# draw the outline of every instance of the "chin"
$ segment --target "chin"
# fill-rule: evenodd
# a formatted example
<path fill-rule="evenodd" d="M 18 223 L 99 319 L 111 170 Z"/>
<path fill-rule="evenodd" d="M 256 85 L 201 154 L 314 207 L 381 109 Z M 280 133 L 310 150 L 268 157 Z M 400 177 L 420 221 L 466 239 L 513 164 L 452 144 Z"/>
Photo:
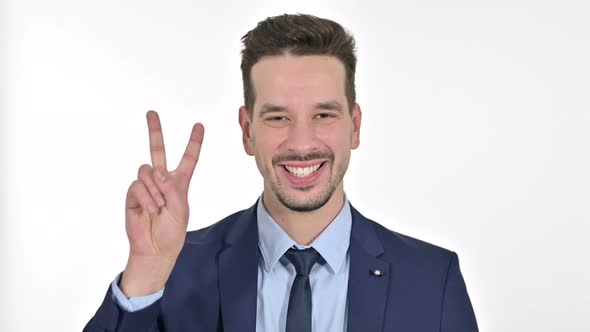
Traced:
<path fill-rule="evenodd" d="M 295 189 L 299 194 L 295 193 L 286 193 L 284 189 L 279 186 L 272 185 L 272 190 L 277 199 L 282 205 L 290 210 L 297 212 L 309 212 L 317 210 L 323 207 L 331 198 L 337 186 L 330 186 L 320 193 L 313 193 L 315 186 L 309 187 L 303 187 Z M 290 187 L 290 191 L 292 191 Z"/>

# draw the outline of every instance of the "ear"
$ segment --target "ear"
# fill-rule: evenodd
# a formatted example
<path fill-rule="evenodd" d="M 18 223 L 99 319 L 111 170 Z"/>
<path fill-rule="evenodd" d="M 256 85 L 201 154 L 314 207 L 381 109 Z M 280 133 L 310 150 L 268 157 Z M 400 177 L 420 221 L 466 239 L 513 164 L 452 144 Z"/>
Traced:
<path fill-rule="evenodd" d="M 360 106 L 358 103 L 355 103 L 355 106 L 351 115 L 352 115 L 353 130 L 351 143 L 351 147 L 352 149 L 356 149 L 360 144 L 360 131 L 362 116 L 362 114 Z"/>
<path fill-rule="evenodd" d="M 239 109 L 239 123 L 242 130 L 242 138 L 245 152 L 252 157 L 254 154 L 254 148 L 252 132 L 252 126 L 250 116 L 245 106 L 241 106 Z"/>

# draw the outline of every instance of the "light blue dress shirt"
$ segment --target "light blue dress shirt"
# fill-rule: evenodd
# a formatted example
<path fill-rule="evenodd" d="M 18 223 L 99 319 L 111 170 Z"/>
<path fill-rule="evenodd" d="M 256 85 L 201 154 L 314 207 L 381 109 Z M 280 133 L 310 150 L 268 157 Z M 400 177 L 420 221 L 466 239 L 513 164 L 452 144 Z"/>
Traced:
<path fill-rule="evenodd" d="M 257 220 L 259 236 L 259 247 L 263 258 L 259 264 L 257 306 L 257 319 L 256 323 L 258 332 L 285 331 L 288 304 L 291 286 L 296 275 L 295 267 L 282 255 L 292 246 L 302 249 L 312 247 L 322 256 L 321 260 L 312 267 L 310 274 L 310 282 L 312 294 L 312 331 L 346 331 L 347 311 L 347 294 L 349 267 L 349 258 L 348 251 L 351 228 L 351 213 L 349 204 L 345 197 L 343 208 L 335 218 L 328 226 L 309 246 L 299 245 L 275 222 L 265 209 L 260 198 L 257 211 Z"/>
<path fill-rule="evenodd" d="M 310 281 L 312 295 L 312 331 L 346 331 L 347 317 L 347 292 L 350 261 L 348 251 L 352 221 L 350 206 L 345 196 L 343 208 L 328 226 L 309 246 L 297 244 L 273 219 L 265 208 L 261 197 L 258 201 L 257 210 L 257 224 L 259 236 L 259 248 L 262 258 L 259 263 L 258 274 L 256 332 L 284 332 L 291 286 L 296 274 L 295 267 L 282 255 L 291 247 L 302 249 L 313 247 L 323 258 L 311 268 Z M 128 311 L 140 310 L 155 302 L 163 295 L 164 289 L 146 296 L 126 298 L 117 285 L 120 277 L 120 273 L 111 284 L 113 295 L 119 306 Z"/>

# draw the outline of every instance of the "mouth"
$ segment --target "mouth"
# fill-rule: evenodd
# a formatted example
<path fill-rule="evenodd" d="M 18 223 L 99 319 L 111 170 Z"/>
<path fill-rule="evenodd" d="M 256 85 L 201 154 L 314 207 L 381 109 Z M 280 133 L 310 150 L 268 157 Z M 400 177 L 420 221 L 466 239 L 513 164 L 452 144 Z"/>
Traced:
<path fill-rule="evenodd" d="M 299 162 L 291 162 L 280 164 L 280 168 L 281 168 L 285 178 L 293 185 L 299 187 L 303 186 L 308 187 L 312 185 L 319 179 L 321 174 L 323 173 L 324 167 L 327 161 L 325 160 L 319 161 L 315 161 Z"/>
<path fill-rule="evenodd" d="M 309 176 L 319 170 L 325 163 L 325 161 L 303 167 L 302 166 L 298 166 L 282 164 L 281 166 L 291 174 L 295 176 L 300 178 L 304 178 Z"/>

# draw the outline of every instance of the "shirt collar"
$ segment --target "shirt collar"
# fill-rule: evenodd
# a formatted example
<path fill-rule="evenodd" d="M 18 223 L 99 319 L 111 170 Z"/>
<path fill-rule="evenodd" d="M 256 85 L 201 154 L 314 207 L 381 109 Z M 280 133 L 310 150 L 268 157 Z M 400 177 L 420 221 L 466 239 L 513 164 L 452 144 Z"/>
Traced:
<path fill-rule="evenodd" d="M 311 247 L 318 251 L 333 273 L 339 271 L 344 262 L 349 245 L 352 220 L 350 206 L 345 194 L 343 207 L 338 214 L 327 227 L 309 246 L 299 245 L 282 229 L 270 215 L 264 206 L 262 196 L 259 199 L 257 205 L 257 223 L 259 239 L 259 245 L 263 258 L 265 271 L 270 272 L 274 266 L 288 249 L 294 246 L 300 249 Z"/>

